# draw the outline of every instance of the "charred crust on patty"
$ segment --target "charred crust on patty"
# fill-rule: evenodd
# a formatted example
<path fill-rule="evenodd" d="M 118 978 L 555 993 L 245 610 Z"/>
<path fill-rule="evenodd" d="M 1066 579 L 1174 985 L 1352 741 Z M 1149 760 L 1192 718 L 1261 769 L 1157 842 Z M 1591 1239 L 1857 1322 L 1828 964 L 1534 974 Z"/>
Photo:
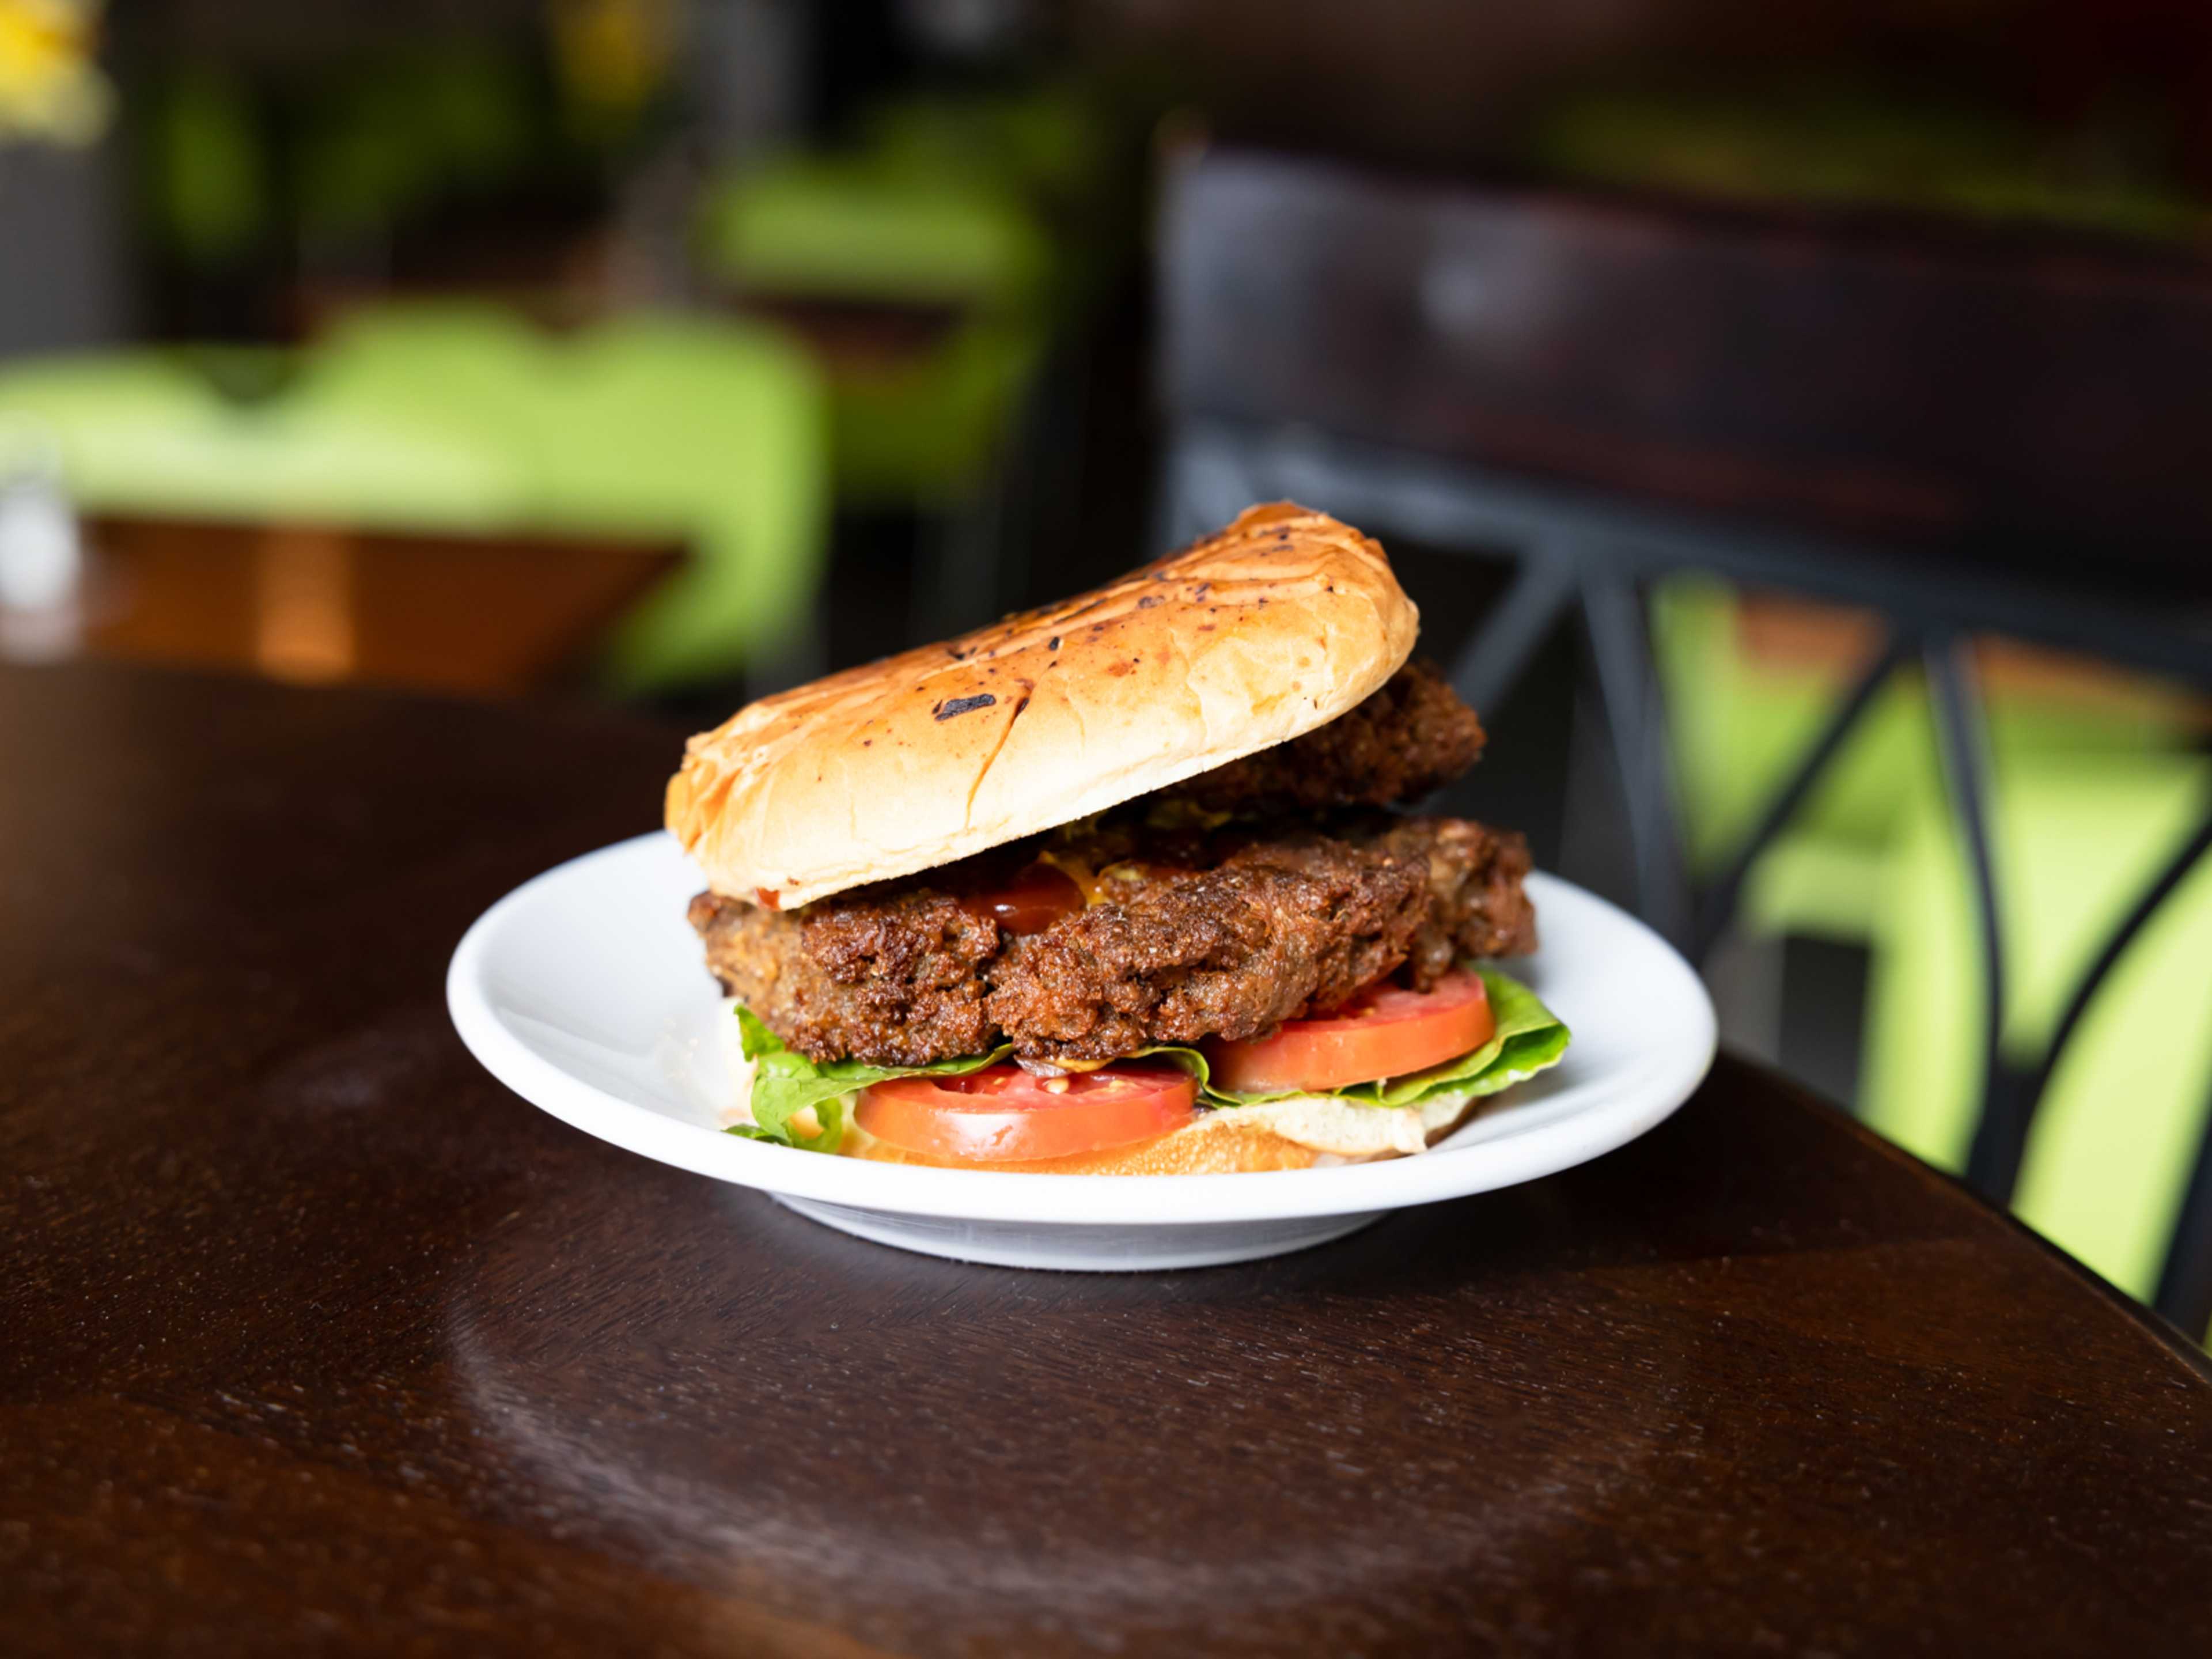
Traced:
<path fill-rule="evenodd" d="M 1006 848 L 925 877 L 859 890 L 780 915 L 702 893 L 690 913 L 718 980 L 796 1049 L 819 1062 L 846 1058 L 901 1066 L 984 1052 L 1007 1041 L 1020 1058 L 1055 1062 L 1111 1060 L 1152 1045 L 1261 1036 L 1283 1021 L 1327 1010 L 1388 975 L 1425 990 L 1462 957 L 1517 954 L 1534 947 L 1534 916 L 1521 884 L 1529 865 L 1522 840 L 1466 820 L 1361 814 L 1320 830 L 1296 825 L 1162 830 L 1133 820 L 1085 827 L 1056 842 L 1062 854 L 1099 870 L 1125 860 L 1144 864 L 1148 878 L 1030 935 L 1005 934 L 971 897 L 1006 880 L 1046 843 Z"/>
<path fill-rule="evenodd" d="M 1158 798 L 1184 799 L 1206 810 L 1250 815 L 1284 814 L 1354 805 L 1381 806 L 1420 796 L 1463 774 L 1478 761 L 1486 739 L 1480 721 L 1433 665 L 1417 659 L 1401 669 L 1379 690 L 1345 714 L 1301 738 L 1236 761 L 1161 792 Z"/>

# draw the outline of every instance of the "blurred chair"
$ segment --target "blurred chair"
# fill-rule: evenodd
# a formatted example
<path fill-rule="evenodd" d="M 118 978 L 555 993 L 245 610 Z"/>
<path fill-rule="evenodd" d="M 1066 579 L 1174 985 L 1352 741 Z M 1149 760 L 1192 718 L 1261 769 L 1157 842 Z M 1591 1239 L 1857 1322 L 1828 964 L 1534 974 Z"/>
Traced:
<path fill-rule="evenodd" d="M 990 180 L 1052 216 L 1078 210 L 1091 189 L 1103 161 L 1099 117 L 1083 92 L 1073 86 L 1045 86 L 997 95 L 921 94 L 890 100 L 872 112 L 865 123 L 864 143 L 880 167 L 910 176 Z"/>
<path fill-rule="evenodd" d="M 526 41 L 438 33 L 327 57 L 311 48 L 259 65 L 143 62 L 134 70 L 131 104 L 149 309 L 169 332 L 288 336 L 319 331 L 331 316 L 398 295 L 492 298 L 564 323 L 603 314 L 610 301 L 611 222 L 598 136 L 568 122 L 539 82 L 543 68 Z"/>
<path fill-rule="evenodd" d="M 835 490 L 848 506 L 915 509 L 946 526 L 927 596 L 935 611 L 917 620 L 925 629 L 989 614 L 1006 585 L 998 536 L 983 518 L 1022 403 L 1046 354 L 1054 272 L 1054 244 L 1030 203 L 1008 177 L 969 167 L 974 149 L 912 112 L 886 125 L 884 148 L 848 156 L 789 156 L 740 170 L 716 184 L 702 205 L 698 251 L 710 283 L 739 307 L 786 326 L 814 353 L 830 387 Z"/>
<path fill-rule="evenodd" d="M 2008 974 L 2001 1041 L 2004 1066 L 2033 1109 L 2012 1199 L 2019 1215 L 2120 1285 L 2204 1335 L 2203 1258 L 2212 1248 L 2212 1144 L 2204 1115 L 2212 1094 L 2212 1024 L 2204 1009 L 2212 978 L 2212 861 L 2202 858 L 2205 827 L 2212 824 L 2212 765 L 2201 757 L 2122 750 L 2002 754 L 1991 776 L 1990 833 L 2003 860 L 1997 890 Z M 1972 888 L 1962 880 L 1960 828 L 1940 795 L 1916 799 L 1882 864 L 1869 979 L 1865 1115 L 1871 1126 L 1943 1168 L 1968 1167 L 1972 1157 L 1983 1069 L 1979 922 Z M 2100 985 L 2087 977 L 2115 939 L 2123 942 Z M 2130 939 L 2130 922 L 2152 895 L 2161 898 Z"/>
<path fill-rule="evenodd" d="M 773 676 L 813 672 L 820 659 L 815 599 L 822 569 L 827 471 L 820 389 L 805 360 L 767 331 L 729 322 L 641 316 L 557 340 L 489 307 L 447 307 L 364 313 L 313 350 L 136 351 L 24 363 L 0 374 L 0 419 L 34 422 L 58 443 L 70 495 L 88 513 L 487 537 L 563 536 L 679 543 L 690 555 L 684 568 L 622 617 L 600 655 L 600 671 L 617 690 L 637 690 L 747 672 Z"/>
<path fill-rule="evenodd" d="M 1647 598 L 1658 688 L 1665 711 L 1683 839 L 1692 873 L 1710 880 L 1744 846 L 1853 681 L 1880 657 L 1884 641 L 1880 617 L 1737 591 L 1708 576 L 1676 576 L 1656 582 Z M 1947 796 L 1942 757 L 1922 677 L 1905 672 L 1881 686 L 1785 824 L 1778 826 L 1746 874 L 1735 922 L 1762 936 L 1819 937 L 1864 946 L 1874 939 L 1889 854 L 1914 813 Z M 1984 641 L 1978 651 L 1991 755 L 2000 773 L 2033 757 L 2186 750 L 2207 730 L 2207 708 L 2179 695 L 2019 647 Z"/>
<path fill-rule="evenodd" d="M 1812 203 L 1856 210 L 1919 210 L 1993 224 L 2049 224 L 2186 242 L 2203 238 L 2211 216 L 2169 171 L 2169 151 L 2138 139 L 2150 101 L 2105 100 L 2065 123 L 2030 121 L 1977 88 L 1942 83 L 1911 89 L 1894 83 L 1791 76 L 1786 72 L 1729 79 L 1723 92 L 1613 85 L 1559 99 L 1538 115 L 1526 142 L 1528 160 L 1549 176 L 1614 189 L 1661 190 L 1713 201 L 1786 206 Z"/>
<path fill-rule="evenodd" d="M 2191 880 L 2212 835 L 2193 757 L 2199 703 L 2162 696 L 2129 710 L 2042 707 L 1979 674 L 1992 634 L 2211 690 L 2212 432 L 2196 413 L 2212 357 L 2212 272 L 2191 261 L 2100 244 L 1991 245 L 1957 234 L 1905 242 L 1810 222 L 1643 208 L 1565 196 L 1400 184 L 1289 160 L 1213 153 L 1181 162 L 1169 180 L 1162 230 L 1163 380 L 1170 416 L 1165 537 L 1198 533 L 1252 500 L 1285 495 L 1437 546 L 1511 551 L 1519 574 L 1454 664 L 1454 681 L 1477 708 L 1494 707 L 1556 623 L 1580 622 L 1624 792 L 1640 908 L 1652 923 L 1702 957 L 1751 904 L 1753 921 L 1863 936 L 1874 949 L 1867 1096 L 1872 1116 L 2002 1202 L 2019 1196 L 2059 1239 L 2201 1334 L 2212 1316 L 2212 1159 L 2200 1017 L 2152 1030 L 2161 1145 L 2200 1149 L 2166 1167 L 2186 1197 L 2141 1212 L 2176 1217 L 2164 1267 L 2143 1272 L 2142 1231 L 2121 1248 L 2110 1171 L 2042 1150 L 2102 1087 L 2077 1066 L 2112 1053 L 2121 1011 L 2098 990 L 2138 940 L 2194 954 L 2193 988 L 2212 981 L 2212 941 L 2169 923 L 2160 902 Z M 1783 592 L 1869 613 L 1864 641 L 1842 677 L 1772 675 L 1741 649 L 1741 594 Z M 1973 1041 L 1910 1017 L 1930 984 L 1971 984 L 1981 969 Z M 2110 775 L 2121 761 L 2146 793 L 2197 827 L 2166 836 Z M 2053 874 L 2112 848 L 2092 903 Z M 1899 893 L 1931 881 L 1948 893 L 1950 927 Z M 1965 1054 L 1966 1088 L 1915 1089 Z M 2101 808 L 2045 821 L 2051 801 L 2101 799 Z M 2045 1086 L 2068 1055 L 2067 1092 Z"/>
<path fill-rule="evenodd" d="M 695 562 L 617 626 L 605 666 L 618 690 L 646 690 L 723 676 L 786 657 L 786 672 L 812 672 L 821 659 L 815 601 L 822 574 L 828 478 L 822 388 L 805 357 L 766 330 L 711 319 L 635 313 L 565 338 L 550 338 L 513 316 L 482 307 L 404 307 L 359 316 L 331 337 L 322 371 L 327 394 L 375 418 L 431 430 L 454 422 L 491 441 L 528 479 L 527 523 L 577 532 L 675 535 L 687 543 Z"/>

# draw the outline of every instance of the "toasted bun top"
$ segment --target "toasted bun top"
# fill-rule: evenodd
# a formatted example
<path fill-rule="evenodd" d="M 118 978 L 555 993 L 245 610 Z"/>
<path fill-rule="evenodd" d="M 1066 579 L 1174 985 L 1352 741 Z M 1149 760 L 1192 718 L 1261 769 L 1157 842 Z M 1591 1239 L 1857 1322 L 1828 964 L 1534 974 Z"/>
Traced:
<path fill-rule="evenodd" d="M 787 909 L 862 884 L 910 874 L 1085 817 L 1322 726 L 1378 689 L 1409 656 L 1419 620 L 1377 543 L 1327 515 L 1279 502 L 1249 508 L 1225 530 L 1093 592 L 764 699 L 690 742 L 665 797 L 666 822 L 721 894 Z"/>

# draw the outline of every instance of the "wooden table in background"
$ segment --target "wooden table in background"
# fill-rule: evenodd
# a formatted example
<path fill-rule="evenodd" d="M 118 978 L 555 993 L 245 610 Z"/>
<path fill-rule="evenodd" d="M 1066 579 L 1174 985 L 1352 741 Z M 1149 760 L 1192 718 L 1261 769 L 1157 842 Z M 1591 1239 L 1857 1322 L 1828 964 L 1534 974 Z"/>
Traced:
<path fill-rule="evenodd" d="M 1344 1243 L 1268 1263 L 1157 1276 L 1065 1276 L 966 1267 L 885 1250 L 812 1226 L 757 1195 L 625 1155 L 539 1115 L 477 1069 L 447 1024 L 441 981 L 453 943 L 491 900 L 556 860 L 653 824 L 675 738 L 619 721 L 352 691 L 310 691 L 94 665 L 0 672 L 0 1626 L 9 1654 L 665 1654 L 2202 1653 L 2212 1648 L 2212 1385 L 2203 1355 L 1956 1188 L 1771 1075 L 1727 1060 L 1680 1115 L 1628 1149 L 1531 1186 L 1398 1215 Z"/>
<path fill-rule="evenodd" d="M 87 524 L 93 571 L 83 647 L 87 654 L 169 665 L 244 670 L 295 682 L 362 681 L 387 685 L 499 694 L 523 692 L 579 667 L 599 636 L 629 605 L 682 562 L 681 548 L 668 544 L 548 537 L 406 534 L 289 525 L 265 526 L 107 517 Z"/>

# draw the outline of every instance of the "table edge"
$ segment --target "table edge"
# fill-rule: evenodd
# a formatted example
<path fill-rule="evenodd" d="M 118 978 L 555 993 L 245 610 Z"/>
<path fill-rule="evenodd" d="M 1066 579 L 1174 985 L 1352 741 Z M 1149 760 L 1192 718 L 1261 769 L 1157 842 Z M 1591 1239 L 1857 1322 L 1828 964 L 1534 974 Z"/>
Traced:
<path fill-rule="evenodd" d="M 1938 1167 L 1881 1135 L 1842 1107 L 1764 1062 L 1723 1046 L 1716 1063 L 1730 1065 L 1796 1097 L 1801 1103 L 1844 1132 L 1859 1145 L 1919 1179 L 1948 1189 L 1985 1218 L 2002 1226 L 2127 1316 L 2130 1323 L 2169 1356 L 2180 1359 L 2200 1382 L 2212 1388 L 2212 1351 L 2149 1306 L 2136 1298 L 2006 1209 L 1996 1206 L 1960 1176 Z"/>

